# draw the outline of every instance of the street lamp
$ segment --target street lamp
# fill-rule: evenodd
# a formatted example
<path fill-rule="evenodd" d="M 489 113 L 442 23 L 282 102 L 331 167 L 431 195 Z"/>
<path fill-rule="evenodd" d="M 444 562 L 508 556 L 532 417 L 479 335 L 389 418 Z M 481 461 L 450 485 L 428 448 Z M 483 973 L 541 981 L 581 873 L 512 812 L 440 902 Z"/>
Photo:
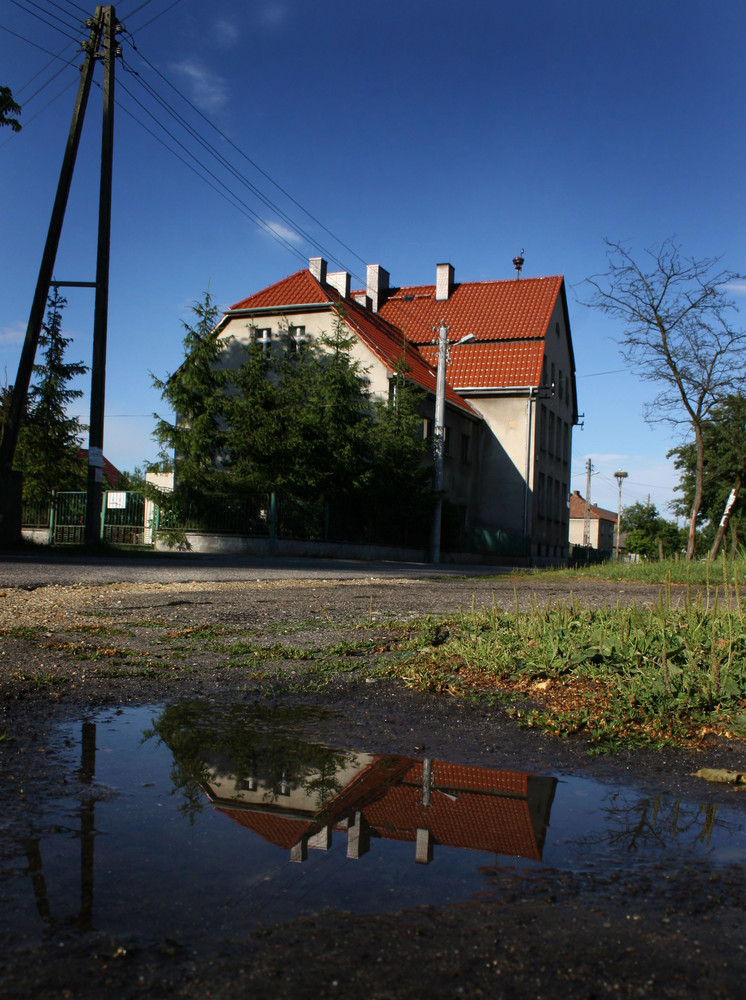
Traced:
<path fill-rule="evenodd" d="M 618 483 L 618 516 L 616 529 L 615 552 L 615 558 L 618 562 L 619 557 L 621 518 L 621 514 L 622 506 L 621 502 L 622 484 L 623 480 L 628 476 L 627 472 L 620 469 L 615 472 L 614 475 Z"/>
<path fill-rule="evenodd" d="M 454 347 L 475 340 L 475 334 L 467 334 L 457 341 L 449 344 L 448 339 L 449 327 L 442 322 L 438 329 L 438 352 L 433 443 L 434 465 L 433 488 L 435 495 L 435 505 L 433 513 L 431 543 L 431 562 L 438 563 L 440 558 L 444 446 L 445 392 L 449 347 Z"/>

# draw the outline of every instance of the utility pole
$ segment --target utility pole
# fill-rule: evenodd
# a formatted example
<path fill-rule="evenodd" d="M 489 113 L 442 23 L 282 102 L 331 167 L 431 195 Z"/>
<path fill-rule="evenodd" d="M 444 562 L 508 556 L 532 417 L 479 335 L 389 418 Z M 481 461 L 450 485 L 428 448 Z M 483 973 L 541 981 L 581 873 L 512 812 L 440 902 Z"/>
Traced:
<path fill-rule="evenodd" d="M 92 366 L 91 371 L 91 390 L 85 542 L 89 547 L 97 544 L 101 538 L 105 380 L 109 276 L 112 186 L 115 64 L 117 23 L 113 6 L 103 8 L 103 36 L 104 81 L 100 191 Z"/>
<path fill-rule="evenodd" d="M 86 53 L 51 217 L 17 374 L 12 391 L 9 409 L 0 446 L 0 540 L 7 542 L 20 541 L 21 529 L 20 477 L 13 476 L 12 467 L 22 418 L 25 411 L 27 395 L 50 287 L 91 84 L 96 54 L 98 49 L 103 25 L 102 9 L 97 7 L 94 17 L 85 23 L 90 30 L 89 40 L 82 46 Z"/>
<path fill-rule="evenodd" d="M 586 464 L 587 477 L 586 490 L 585 507 L 584 528 L 583 543 L 584 547 L 591 547 L 590 524 L 591 502 L 590 498 L 591 488 L 592 460 L 589 457 Z"/>

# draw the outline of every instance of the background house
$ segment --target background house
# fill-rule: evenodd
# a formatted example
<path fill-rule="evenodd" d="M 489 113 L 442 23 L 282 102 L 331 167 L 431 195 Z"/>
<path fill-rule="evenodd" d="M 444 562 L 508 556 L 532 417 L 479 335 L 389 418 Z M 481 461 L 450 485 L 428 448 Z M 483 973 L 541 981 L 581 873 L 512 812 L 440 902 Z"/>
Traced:
<path fill-rule="evenodd" d="M 590 536 L 590 546 L 599 551 L 610 552 L 614 551 L 615 534 L 617 519 L 616 513 L 599 507 L 592 503 L 588 505 Z M 584 546 L 586 511 L 586 501 L 577 490 L 570 495 L 570 516 L 569 539 L 571 545 Z"/>
<path fill-rule="evenodd" d="M 456 283 L 452 264 L 438 264 L 433 285 L 392 287 L 388 272 L 378 264 L 366 267 L 366 289 L 352 291 L 348 272 L 330 272 L 323 258 L 311 258 L 309 267 L 235 303 L 220 320 L 215 335 L 232 339 L 225 356 L 226 365 L 238 365 L 242 347 L 254 336 L 268 350 L 283 337 L 311 340 L 330 332 L 341 308 L 342 321 L 355 338 L 353 354 L 367 372 L 371 394 L 386 399 L 391 378 L 403 359 L 410 379 L 426 391 L 423 413 L 423 434 L 432 430 L 437 364 L 437 329 L 442 323 L 448 327 L 450 344 L 446 392 L 444 488 L 465 532 L 481 539 L 483 548 L 497 547 L 501 534 L 525 541 L 525 554 L 540 562 L 563 561 L 569 552 L 568 496 L 571 458 L 571 432 L 578 416 L 574 360 L 563 277 Z M 456 344 L 468 335 L 469 343 Z"/>

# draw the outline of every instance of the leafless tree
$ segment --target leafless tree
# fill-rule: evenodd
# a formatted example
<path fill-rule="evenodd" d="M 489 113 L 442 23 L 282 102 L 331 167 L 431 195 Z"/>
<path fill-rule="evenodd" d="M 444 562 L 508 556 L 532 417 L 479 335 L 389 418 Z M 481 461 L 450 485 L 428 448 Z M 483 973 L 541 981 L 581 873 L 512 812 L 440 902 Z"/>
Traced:
<path fill-rule="evenodd" d="M 593 290 L 588 304 L 623 322 L 624 328 L 619 340 L 622 356 L 641 377 L 660 386 L 657 396 L 644 408 L 647 422 L 667 422 L 675 426 L 686 424 L 693 429 L 696 447 L 695 491 L 690 516 L 687 559 L 694 556 L 696 522 L 701 503 L 704 455 L 702 424 L 717 400 L 745 386 L 746 332 L 733 329 L 729 321 L 735 307 L 727 293 L 728 285 L 742 276 L 720 267 L 720 258 L 695 259 L 684 256 L 678 243 L 673 238 L 647 249 L 636 259 L 626 244 L 607 241 L 608 271 L 586 279 Z"/>

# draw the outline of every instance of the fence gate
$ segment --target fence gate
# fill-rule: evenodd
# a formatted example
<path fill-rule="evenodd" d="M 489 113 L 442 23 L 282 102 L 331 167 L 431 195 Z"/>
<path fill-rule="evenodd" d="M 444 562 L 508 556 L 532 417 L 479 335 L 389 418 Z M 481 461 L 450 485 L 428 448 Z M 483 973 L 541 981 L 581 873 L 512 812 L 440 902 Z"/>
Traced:
<path fill-rule="evenodd" d="M 152 528 L 145 524 L 146 501 L 143 494 L 130 491 L 104 491 L 102 502 L 102 541 L 130 545 L 152 545 Z M 58 492 L 53 499 L 51 542 L 56 545 L 81 544 L 85 543 L 86 492 Z"/>

